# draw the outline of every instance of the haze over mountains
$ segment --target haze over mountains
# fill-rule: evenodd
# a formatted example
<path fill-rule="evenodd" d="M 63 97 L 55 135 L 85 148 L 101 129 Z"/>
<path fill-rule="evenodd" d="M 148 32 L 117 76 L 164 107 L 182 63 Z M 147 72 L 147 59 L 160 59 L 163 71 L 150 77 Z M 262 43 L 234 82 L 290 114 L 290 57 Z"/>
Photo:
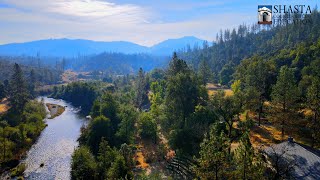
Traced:
<path fill-rule="evenodd" d="M 197 38 L 192 36 L 188 36 L 177 39 L 169 39 L 150 47 L 148 47 L 125 41 L 113 41 L 109 42 L 95 41 L 80 39 L 70 40 L 72 39 L 51 39 L 34 41 L 30 42 L 20 43 L 14 43 L 10 44 L 0 45 L 0 55 L 11 56 L 21 56 L 19 55 L 36 56 L 38 53 L 42 56 L 65 57 L 74 57 L 80 55 L 88 55 L 99 54 L 105 52 L 111 52 L 128 54 L 141 53 L 146 53 L 154 55 L 162 56 L 166 56 L 171 55 L 173 51 L 187 47 L 189 44 L 191 48 L 196 45 L 202 46 L 203 40 Z"/>

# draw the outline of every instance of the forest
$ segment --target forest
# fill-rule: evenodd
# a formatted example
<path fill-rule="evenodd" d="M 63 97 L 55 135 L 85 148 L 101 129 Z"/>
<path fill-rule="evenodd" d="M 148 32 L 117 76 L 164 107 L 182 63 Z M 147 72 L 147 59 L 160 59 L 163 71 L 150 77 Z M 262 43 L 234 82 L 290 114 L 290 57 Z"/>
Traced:
<path fill-rule="evenodd" d="M 115 61 L 122 60 L 131 65 L 129 55 L 106 53 L 83 59 L 74 65 L 89 71 L 101 70 L 107 72 L 98 78 L 66 83 L 62 83 L 62 78 L 67 62 L 58 60 L 55 66 L 33 66 L 23 63 L 19 64 L 4 60 L 0 62 L 0 68 L 11 72 L 9 76 L 1 75 L 0 98 L 8 100 L 10 107 L 8 111 L 0 115 L 0 156 L 2 172 L 14 167 L 11 171 L 12 176 L 22 176 L 24 169 L 23 164 L 17 165 L 20 158 L 32 145 L 45 127 L 46 111 L 42 100 L 36 99 L 42 92 L 38 88 L 44 85 L 51 85 L 46 92 L 49 97 L 66 100 L 76 107 L 81 107 L 80 115 L 88 117 L 87 123 L 81 129 L 81 134 L 78 140 L 79 145 L 72 154 L 71 163 L 71 179 L 292 179 L 293 165 L 285 160 L 281 154 L 266 155 L 264 148 L 286 141 L 290 137 L 300 144 L 319 151 L 320 145 L 320 67 L 320 13 L 316 10 L 310 14 L 313 24 L 284 24 L 275 26 L 241 25 L 236 29 L 220 31 L 217 35 L 216 42 L 209 46 L 207 42 L 203 42 L 203 47 L 187 48 L 173 53 L 168 64 L 153 59 L 149 61 L 160 63 L 152 67 L 144 64 L 150 57 L 142 54 L 133 57 L 144 63 L 137 62 L 129 68 L 116 65 Z M 107 57 L 109 61 L 103 61 Z"/>

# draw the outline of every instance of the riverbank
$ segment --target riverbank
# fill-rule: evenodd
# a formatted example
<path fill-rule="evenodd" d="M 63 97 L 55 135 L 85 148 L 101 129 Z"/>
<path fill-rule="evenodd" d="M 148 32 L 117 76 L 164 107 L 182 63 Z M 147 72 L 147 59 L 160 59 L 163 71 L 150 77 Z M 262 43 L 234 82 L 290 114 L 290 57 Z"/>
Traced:
<path fill-rule="evenodd" d="M 46 125 L 45 121 L 42 120 L 46 118 L 46 111 L 44 102 L 40 99 L 36 100 L 31 100 L 26 103 L 23 109 L 23 113 L 19 113 L 8 111 L 3 114 L 1 114 L 1 118 L 8 119 L 21 119 L 22 117 L 26 120 L 23 122 L 17 122 L 17 125 L 11 125 L 8 122 L 1 131 L 5 131 L 5 135 L 2 141 L 3 146 L 0 148 L 3 153 L 2 155 L 1 153 L 0 179 L 4 179 L 16 177 L 22 177 L 25 166 L 20 161 L 25 158 L 27 153 L 32 146 L 37 140 L 43 130 L 45 129 Z M 13 135 L 17 132 L 21 132 L 20 133 L 25 135 L 23 138 L 17 137 Z M 22 123 L 24 128 L 20 128 Z"/>
<path fill-rule="evenodd" d="M 55 99 L 51 98 L 43 97 L 44 104 L 48 107 L 47 105 L 55 105 L 57 110 L 57 106 L 64 107 L 64 111 L 61 115 L 57 116 L 52 120 L 46 120 L 47 126 L 42 132 L 36 143 L 32 147 L 28 152 L 26 158 L 21 162 L 26 164 L 26 169 L 24 172 L 24 178 L 28 180 L 35 179 L 71 179 L 70 175 L 71 167 L 71 160 L 72 154 L 78 145 L 77 139 L 79 138 L 80 134 L 80 130 L 82 126 L 86 123 L 86 119 L 78 114 L 80 109 L 74 107 L 69 103 L 61 99 Z"/>
<path fill-rule="evenodd" d="M 56 117 L 61 115 L 65 110 L 65 107 L 57 104 L 46 103 L 46 105 L 50 113 L 50 118 L 48 119 L 52 119 Z"/>

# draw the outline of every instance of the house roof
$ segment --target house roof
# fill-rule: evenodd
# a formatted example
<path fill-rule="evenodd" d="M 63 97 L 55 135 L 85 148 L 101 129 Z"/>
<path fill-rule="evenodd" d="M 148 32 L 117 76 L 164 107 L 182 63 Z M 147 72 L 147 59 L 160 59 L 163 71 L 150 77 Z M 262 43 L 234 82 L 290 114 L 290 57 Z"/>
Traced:
<path fill-rule="evenodd" d="M 320 179 L 320 161 L 319 150 L 316 150 L 310 147 L 293 142 L 286 141 L 286 142 L 281 143 L 265 149 L 265 151 L 269 156 L 273 153 L 282 154 L 284 158 L 288 160 L 289 161 L 294 162 L 293 170 L 291 174 L 295 179 L 305 179 L 309 180 Z"/>

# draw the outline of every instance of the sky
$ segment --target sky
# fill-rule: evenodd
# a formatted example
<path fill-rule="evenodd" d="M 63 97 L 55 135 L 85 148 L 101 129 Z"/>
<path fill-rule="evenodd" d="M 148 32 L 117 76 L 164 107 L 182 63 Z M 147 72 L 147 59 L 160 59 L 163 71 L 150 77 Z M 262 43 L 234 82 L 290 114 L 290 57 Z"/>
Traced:
<path fill-rule="evenodd" d="M 301 0 L 226 0 L 219 1 L 215 0 L 118 0 L 0 0 L 0 44 L 31 41 L 43 39 L 56 39 L 60 38 L 79 39 L 86 39 L 98 41 L 128 41 L 147 46 L 151 46 L 167 39 L 179 38 L 185 36 L 194 36 L 206 40 L 211 41 L 215 40 L 216 34 L 221 29 L 233 28 L 243 23 L 250 24 L 257 22 L 257 6 L 269 4 L 273 5 L 278 4 L 286 4 L 290 5 L 301 4 L 309 5 L 315 8 L 316 0 L 305 1 Z"/>

